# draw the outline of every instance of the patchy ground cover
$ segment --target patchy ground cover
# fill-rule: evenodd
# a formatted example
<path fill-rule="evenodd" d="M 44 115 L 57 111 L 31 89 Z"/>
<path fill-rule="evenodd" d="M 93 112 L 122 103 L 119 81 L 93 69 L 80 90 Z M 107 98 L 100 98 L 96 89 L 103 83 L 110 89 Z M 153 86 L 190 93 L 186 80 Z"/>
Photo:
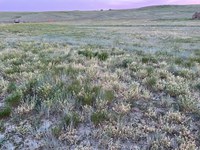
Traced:
<path fill-rule="evenodd" d="M 200 25 L 199 21 L 182 20 L 183 25 L 179 25 L 181 20 L 175 21 L 171 25 L 165 26 L 166 21 L 147 21 L 145 27 L 143 23 L 120 25 L 79 25 L 73 26 L 62 23 L 51 24 L 47 23 L 8 25 L 0 25 L 0 145 L 1 149 L 108 149 L 166 149 L 195 150 L 200 147 L 200 53 L 199 45 L 200 35 L 199 29 Z"/>

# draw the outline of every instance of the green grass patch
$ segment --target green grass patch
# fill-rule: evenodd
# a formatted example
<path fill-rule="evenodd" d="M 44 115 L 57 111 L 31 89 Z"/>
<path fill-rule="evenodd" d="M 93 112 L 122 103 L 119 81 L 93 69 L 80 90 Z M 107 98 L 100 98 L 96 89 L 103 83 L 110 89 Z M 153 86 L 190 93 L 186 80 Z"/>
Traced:
<path fill-rule="evenodd" d="M 64 116 L 63 120 L 65 125 L 68 126 L 72 125 L 72 126 L 76 128 L 77 126 L 78 128 L 78 126 L 81 122 L 81 118 L 80 118 L 78 113 L 70 113 L 72 114 L 68 114 Z"/>
<path fill-rule="evenodd" d="M 13 82 L 9 82 L 7 89 L 8 94 L 9 93 L 13 92 L 17 90 L 17 87 L 15 83 Z"/>
<path fill-rule="evenodd" d="M 109 56 L 107 52 L 103 52 L 101 53 L 100 53 L 97 55 L 98 59 L 102 61 L 106 61 L 107 60 Z"/>
<path fill-rule="evenodd" d="M 56 126 L 55 128 L 54 126 L 51 130 L 52 133 L 57 139 L 60 135 L 62 130 L 60 126 Z"/>
<path fill-rule="evenodd" d="M 132 63 L 132 59 L 124 59 L 122 62 L 121 66 L 124 68 L 126 68 Z"/>
<path fill-rule="evenodd" d="M 101 52 L 103 53 L 98 52 L 94 52 L 91 50 L 85 50 L 83 51 L 78 51 L 78 54 L 81 55 L 85 56 L 85 57 L 90 59 L 93 58 L 97 57 L 100 61 L 106 61 L 108 59 L 109 55 L 107 52 Z"/>
<path fill-rule="evenodd" d="M 20 91 L 16 91 L 14 92 L 9 95 L 8 96 L 5 101 L 6 101 L 6 103 L 10 106 L 16 107 L 17 106 L 20 104 L 22 96 L 22 93 Z"/>
<path fill-rule="evenodd" d="M 148 79 L 147 77 L 146 84 L 147 86 L 151 88 L 155 87 L 156 83 L 157 83 L 157 79 L 154 77 L 149 77 Z"/>
<path fill-rule="evenodd" d="M 195 86 L 196 89 L 200 91 L 200 83 L 197 83 Z"/>
<path fill-rule="evenodd" d="M 145 57 L 142 57 L 141 61 L 143 61 L 141 62 L 145 64 L 152 63 L 157 63 L 159 61 L 157 59 L 151 56 L 144 56 Z"/>
<path fill-rule="evenodd" d="M 107 120 L 107 116 L 105 112 L 101 111 L 96 111 L 98 112 L 94 112 L 91 116 L 91 120 L 94 124 L 96 126 L 103 123 L 103 122 Z"/>
<path fill-rule="evenodd" d="M 91 85 L 86 85 L 88 84 L 84 85 L 81 92 L 80 93 L 77 97 L 78 102 L 82 105 L 88 105 L 93 106 L 95 105 L 100 93 L 101 89 L 101 87 L 95 86 L 92 87 Z"/>
<path fill-rule="evenodd" d="M 7 106 L 5 107 L 0 109 L 0 119 L 3 119 L 9 117 L 11 114 L 11 108 Z"/>
<path fill-rule="evenodd" d="M 104 95 L 105 100 L 109 101 L 107 102 L 112 102 L 114 99 L 115 98 L 114 93 L 112 90 L 105 90 Z"/>

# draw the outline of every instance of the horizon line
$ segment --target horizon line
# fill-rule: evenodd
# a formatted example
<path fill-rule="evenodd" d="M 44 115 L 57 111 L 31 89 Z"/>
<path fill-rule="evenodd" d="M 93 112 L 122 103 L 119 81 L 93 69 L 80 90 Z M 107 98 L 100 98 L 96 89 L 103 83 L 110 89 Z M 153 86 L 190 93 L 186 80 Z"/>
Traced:
<path fill-rule="evenodd" d="M 102 9 L 104 8 L 100 9 L 96 9 L 82 10 L 75 9 L 73 10 L 52 10 L 36 11 L 0 11 L 0 13 L 4 12 L 6 13 L 13 12 L 11 13 L 15 12 L 19 13 L 34 12 L 72 12 L 76 11 L 85 12 L 100 11 L 102 10 L 103 11 L 107 11 L 112 10 L 110 11 L 123 10 L 133 10 L 146 8 L 151 7 L 167 6 L 196 6 L 200 5 L 200 4 L 166 4 L 162 5 L 148 5 L 140 7 L 126 8 L 121 8 L 123 9 L 117 8 L 119 9 L 112 8 Z"/>

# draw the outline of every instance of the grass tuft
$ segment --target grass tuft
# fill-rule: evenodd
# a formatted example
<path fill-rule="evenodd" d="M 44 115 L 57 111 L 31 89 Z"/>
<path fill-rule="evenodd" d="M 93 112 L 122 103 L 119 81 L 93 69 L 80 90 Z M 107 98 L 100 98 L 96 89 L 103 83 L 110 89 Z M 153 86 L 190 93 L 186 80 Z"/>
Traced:
<path fill-rule="evenodd" d="M 5 101 L 6 101 L 6 103 L 10 106 L 16 107 L 17 106 L 20 104 L 22 96 L 22 93 L 20 91 L 16 91 L 11 94 L 9 95 L 8 96 Z"/>
<path fill-rule="evenodd" d="M 96 126 L 102 123 L 106 120 L 107 120 L 107 116 L 105 112 L 101 111 L 96 111 L 98 112 L 94 112 L 91 117 L 91 120 L 94 124 Z"/>
<path fill-rule="evenodd" d="M 9 93 L 16 91 L 17 87 L 15 83 L 14 82 L 11 82 L 8 84 L 7 91 Z"/>
<path fill-rule="evenodd" d="M 81 118 L 80 118 L 78 113 L 73 113 L 65 115 L 63 119 L 64 123 L 64 125 L 68 126 L 72 126 L 71 125 L 76 128 L 77 126 L 78 128 L 78 126 L 81 122 Z"/>
<path fill-rule="evenodd" d="M 104 61 L 106 61 L 107 60 L 109 56 L 107 52 L 102 52 L 104 53 L 100 53 L 97 55 L 99 60 Z"/>
<path fill-rule="evenodd" d="M 11 108 L 7 106 L 5 107 L 0 109 L 0 119 L 3 119 L 9 117 L 11 114 Z"/>

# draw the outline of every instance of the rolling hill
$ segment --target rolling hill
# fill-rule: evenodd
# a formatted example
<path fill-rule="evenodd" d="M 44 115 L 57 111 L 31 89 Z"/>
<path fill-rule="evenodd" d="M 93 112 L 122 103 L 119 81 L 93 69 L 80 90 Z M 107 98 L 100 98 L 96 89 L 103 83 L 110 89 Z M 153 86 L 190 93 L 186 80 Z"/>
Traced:
<path fill-rule="evenodd" d="M 155 6 L 145 7 L 137 9 L 120 10 L 116 10 L 94 11 L 69 11 L 63 12 L 65 11 L 59 12 L 0 12 L 0 22 L 3 23 L 12 23 L 14 19 L 19 19 L 24 22 L 58 22 L 63 21 L 67 22 L 78 21 L 94 21 L 127 20 L 179 20 L 184 20 L 191 19 L 192 14 L 195 12 L 200 10 L 200 5 L 186 5 L 182 6 L 176 5 L 165 5 L 161 6 Z"/>

